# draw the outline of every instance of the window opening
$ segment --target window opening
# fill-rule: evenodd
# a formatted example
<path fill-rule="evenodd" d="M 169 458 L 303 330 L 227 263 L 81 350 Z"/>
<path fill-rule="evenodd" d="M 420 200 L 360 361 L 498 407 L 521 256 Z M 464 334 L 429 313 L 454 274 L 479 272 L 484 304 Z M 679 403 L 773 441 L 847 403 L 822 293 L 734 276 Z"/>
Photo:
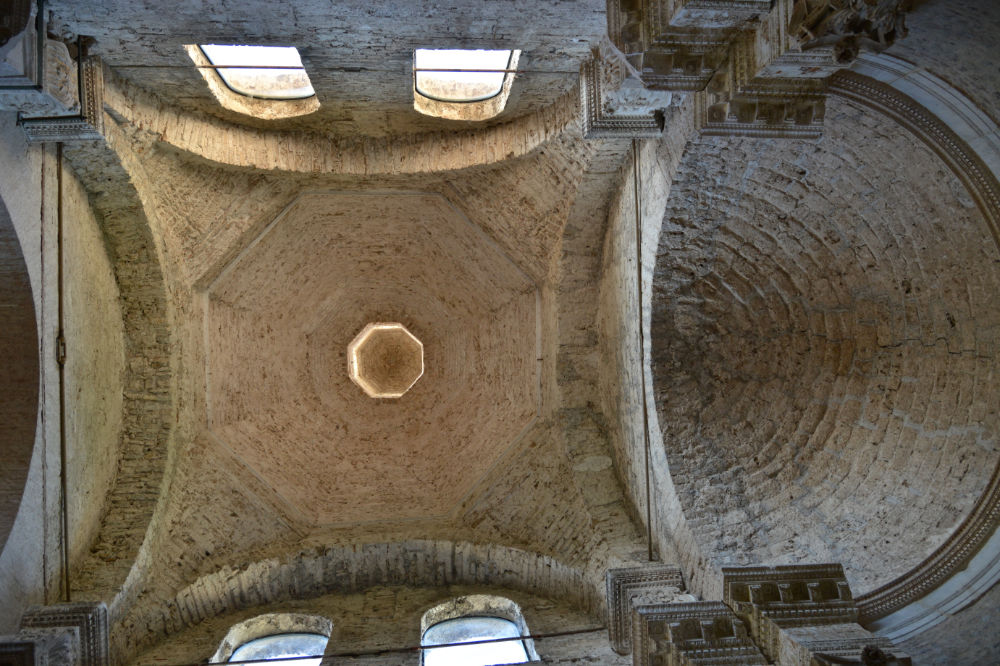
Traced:
<path fill-rule="evenodd" d="M 267 99 L 284 100 L 302 99 L 314 96 L 315 92 L 296 47 L 202 44 L 200 48 L 221 79 L 233 92 L 250 97 Z"/>
<path fill-rule="evenodd" d="M 320 666 L 323 658 L 288 659 L 290 658 L 323 655 L 328 641 L 328 637 L 320 634 L 298 633 L 290 633 L 265 636 L 249 641 L 238 647 L 227 661 L 234 662 L 256 660 L 286 659 L 279 664 L 294 666 Z"/>
<path fill-rule="evenodd" d="M 512 78 L 516 63 L 515 51 L 505 50 L 417 49 L 414 54 L 414 86 L 416 92 L 430 99 L 442 102 L 458 103 L 481 102 L 500 95 L 509 76 Z"/>
<path fill-rule="evenodd" d="M 517 624 L 510 620 L 497 617 L 477 617 L 467 616 L 439 622 L 427 629 L 422 640 L 422 646 L 444 645 L 458 643 L 472 643 L 468 645 L 451 645 L 423 650 L 423 666 L 488 666 L 496 664 L 528 663 L 529 657 L 523 640 L 509 640 L 491 643 L 473 643 L 486 640 L 519 638 L 521 633 Z"/>

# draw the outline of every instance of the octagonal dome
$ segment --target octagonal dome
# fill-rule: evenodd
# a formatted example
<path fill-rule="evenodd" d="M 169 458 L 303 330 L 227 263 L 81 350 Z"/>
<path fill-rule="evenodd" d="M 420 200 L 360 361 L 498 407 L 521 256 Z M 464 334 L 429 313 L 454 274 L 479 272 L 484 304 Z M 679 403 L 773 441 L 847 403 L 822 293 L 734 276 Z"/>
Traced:
<path fill-rule="evenodd" d="M 423 344 L 400 323 L 369 323 L 348 346 L 348 370 L 350 378 L 372 398 L 398 398 L 407 392 L 423 374 Z"/>
<path fill-rule="evenodd" d="M 306 192 L 297 198 L 223 270 L 207 291 L 207 398 L 209 430 L 309 524 L 324 525 L 442 516 L 450 512 L 534 422 L 539 404 L 538 295 L 536 286 L 484 232 L 443 196 L 429 192 Z M 372 322 L 402 322 L 423 349 L 423 374 L 400 398 L 373 401 L 349 376 L 348 350 L 353 340 Z"/>

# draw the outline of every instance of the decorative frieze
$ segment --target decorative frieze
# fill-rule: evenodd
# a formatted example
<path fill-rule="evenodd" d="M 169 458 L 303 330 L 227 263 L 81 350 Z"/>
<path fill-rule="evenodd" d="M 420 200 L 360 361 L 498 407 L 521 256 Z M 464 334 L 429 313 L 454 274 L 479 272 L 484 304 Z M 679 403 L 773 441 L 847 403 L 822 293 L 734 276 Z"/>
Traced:
<path fill-rule="evenodd" d="M 632 613 L 634 606 L 659 605 L 670 603 L 683 593 L 684 585 L 681 571 L 677 566 L 657 564 L 651 564 L 646 566 L 610 569 L 606 574 L 606 586 L 609 617 L 609 635 L 613 648 L 620 654 L 629 654 L 632 647 Z"/>
<path fill-rule="evenodd" d="M 782 630 L 781 643 L 782 664 L 809 666 L 819 666 L 850 663 L 865 664 L 877 664 L 881 666 L 910 666 L 911 659 L 896 649 L 888 638 L 873 635 L 857 624 L 836 624 L 814 627 L 799 627 Z"/>
<path fill-rule="evenodd" d="M 727 32 L 712 30 L 673 29 L 668 33 L 661 36 L 646 50 L 634 58 L 644 84 L 651 89 L 678 91 L 700 91 L 706 87 L 714 74 L 728 58 L 729 36 Z"/>
<path fill-rule="evenodd" d="M 761 18 L 772 9 L 772 0 L 649 0 L 648 5 L 649 32 L 654 38 L 666 33 L 672 28 L 682 27 L 690 27 L 702 29 L 736 29 L 750 21 Z"/>
<path fill-rule="evenodd" d="M 83 602 L 30 607 L 21 618 L 20 630 L 16 635 L 0 637 L 0 666 L 109 666 L 109 633 L 107 608 L 103 602 Z"/>
<path fill-rule="evenodd" d="M 715 666 L 761 665 L 768 663 L 749 636 L 743 623 L 724 603 L 716 601 L 695 602 L 640 606 L 633 609 L 633 665 L 638 666 L 677 666 L 701 664 Z"/>

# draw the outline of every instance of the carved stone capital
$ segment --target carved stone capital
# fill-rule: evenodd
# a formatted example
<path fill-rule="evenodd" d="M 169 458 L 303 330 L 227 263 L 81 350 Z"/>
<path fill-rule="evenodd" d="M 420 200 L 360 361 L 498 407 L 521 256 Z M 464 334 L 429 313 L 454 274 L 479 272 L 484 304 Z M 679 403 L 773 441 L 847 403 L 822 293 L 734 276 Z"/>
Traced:
<path fill-rule="evenodd" d="M 775 138 L 818 138 L 822 131 L 827 78 L 851 64 L 861 48 L 879 52 L 906 34 L 904 18 L 912 0 L 677 0 L 612 0 L 609 5 L 609 35 L 625 52 L 647 88 L 698 93 L 695 98 L 698 121 L 704 134 Z"/>
<path fill-rule="evenodd" d="M 871 663 L 862 656 L 867 654 L 869 660 L 877 654 L 886 660 L 873 662 L 891 666 L 909 666 L 912 662 L 911 658 L 898 650 L 889 639 L 873 635 L 857 624 L 834 624 L 814 627 L 798 627 L 783 630 L 781 636 L 781 663 L 791 666 L 822 666 L 829 664 L 856 663 L 860 664 Z"/>
<path fill-rule="evenodd" d="M 74 631 L 78 637 L 80 659 L 78 663 L 82 666 L 109 666 L 109 629 L 107 608 L 103 602 L 81 602 L 44 606 L 30 607 L 21 618 L 21 633 L 45 630 L 52 631 Z"/>
<path fill-rule="evenodd" d="M 580 91 L 583 134 L 587 138 L 656 138 L 661 134 L 663 127 L 663 109 L 670 105 L 671 93 L 647 89 L 639 74 L 620 51 L 608 42 L 595 51 L 594 58 L 582 65 Z"/>
<path fill-rule="evenodd" d="M 749 637 L 741 620 L 723 602 L 713 601 L 640 606 L 633 609 L 633 665 L 638 666 L 673 666 L 703 664 L 715 666 L 764 665 L 767 661 Z"/>
<path fill-rule="evenodd" d="M 609 637 L 613 647 L 618 654 L 630 654 L 632 647 L 632 613 L 635 606 L 663 604 L 671 603 L 683 592 L 684 586 L 681 570 L 677 566 L 652 564 L 647 566 L 611 569 L 606 572 L 606 585 L 609 619 Z"/>
<path fill-rule="evenodd" d="M 13 110 L 25 115 L 41 116 L 71 114 L 79 112 L 77 66 L 64 42 L 45 37 L 45 25 L 37 26 L 35 21 L 30 21 L 23 32 L 11 38 L 3 48 L 0 60 L 0 110 Z"/>

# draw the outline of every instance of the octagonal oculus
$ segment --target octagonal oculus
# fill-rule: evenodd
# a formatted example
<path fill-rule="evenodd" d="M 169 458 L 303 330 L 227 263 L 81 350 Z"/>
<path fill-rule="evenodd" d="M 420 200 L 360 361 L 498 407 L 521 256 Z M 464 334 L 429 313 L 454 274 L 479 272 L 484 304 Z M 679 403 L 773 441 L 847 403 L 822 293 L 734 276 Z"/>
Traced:
<path fill-rule="evenodd" d="M 348 372 L 351 379 L 372 398 L 399 398 L 409 390 L 423 374 L 423 344 L 400 323 L 375 322 L 367 325 L 352 341 L 348 347 Z"/>

